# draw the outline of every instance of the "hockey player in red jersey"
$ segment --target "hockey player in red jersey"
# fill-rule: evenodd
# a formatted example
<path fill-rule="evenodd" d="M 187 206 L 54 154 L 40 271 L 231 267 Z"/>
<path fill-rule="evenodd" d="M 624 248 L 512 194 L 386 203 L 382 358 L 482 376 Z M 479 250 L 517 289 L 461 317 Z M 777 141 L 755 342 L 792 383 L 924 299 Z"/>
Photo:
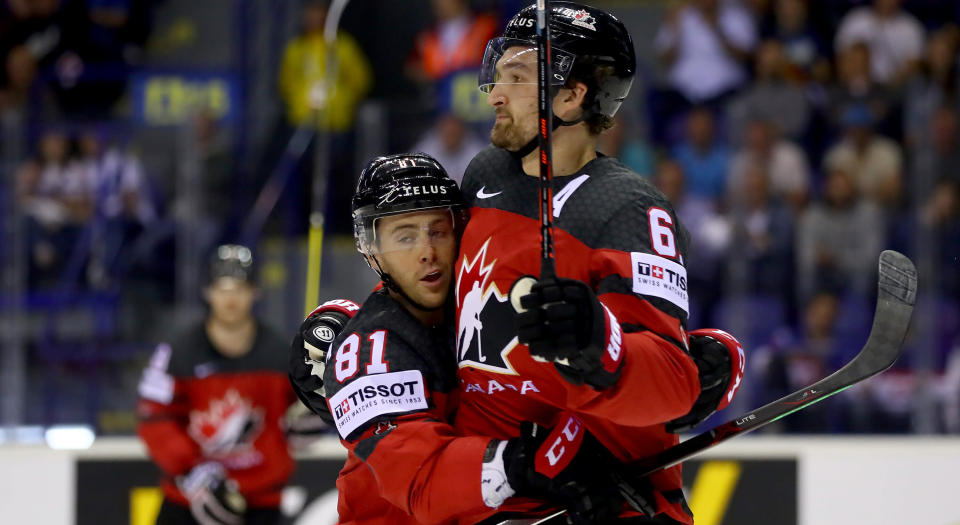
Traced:
<path fill-rule="evenodd" d="M 624 462 L 645 458 L 679 442 L 676 434 L 667 431 L 690 425 L 685 419 L 701 393 L 701 381 L 687 341 L 688 300 L 685 263 L 689 240 L 670 203 L 657 189 L 617 160 L 596 153 L 598 135 L 613 124 L 613 118 L 630 89 L 636 69 L 632 39 L 620 20 L 599 9 L 569 1 L 554 1 L 550 18 L 553 86 L 553 218 L 557 278 L 540 280 L 527 294 L 519 294 L 518 315 L 508 295 L 513 284 L 526 275 L 537 275 L 540 269 L 539 168 L 537 109 L 536 11 L 533 5 L 523 9 L 509 22 L 503 36 L 489 41 L 479 84 L 496 113 L 490 147 L 476 156 L 465 173 L 461 188 L 470 206 L 471 220 L 462 238 L 455 293 L 458 316 L 458 359 L 462 389 L 455 425 L 457 433 L 490 435 L 504 439 L 518 435 L 521 421 L 530 420 L 550 425 L 560 413 L 574 412 L 607 449 Z M 655 494 L 645 516 L 626 518 L 638 523 L 693 523 L 692 515 L 684 500 L 679 465 L 649 476 Z M 496 513 L 542 514 L 541 503 L 518 497 L 507 500 L 498 510 L 460 516 L 464 523 L 477 522 Z"/>
<path fill-rule="evenodd" d="M 423 154 L 384 156 L 371 161 L 363 171 L 353 201 L 355 234 L 358 248 L 385 286 L 371 294 L 361 309 L 345 300 L 330 301 L 310 315 L 293 343 L 291 379 L 302 400 L 335 425 L 350 454 L 337 482 L 339 523 L 349 524 L 449 523 L 462 514 L 474 514 L 499 505 L 508 495 L 502 488 L 531 497 L 568 501 L 579 524 L 616 513 L 621 502 L 607 473 L 594 467 L 611 458 L 574 417 L 558 418 L 553 431 L 530 423 L 511 440 L 495 440 L 484 435 L 456 436 L 449 422 L 456 407 L 458 384 L 450 294 L 459 237 L 467 220 L 466 206 L 459 189 L 435 160 Z M 493 456 L 502 468 L 490 472 L 485 468 Z"/>
<path fill-rule="evenodd" d="M 161 525 L 199 524 L 204 525 L 274 524 L 280 522 L 279 506 L 282 489 L 294 469 L 284 428 L 278 422 L 284 420 L 286 411 L 296 400 L 286 378 L 285 340 L 254 317 L 251 311 L 257 292 L 253 280 L 253 258 L 249 248 L 237 245 L 218 246 L 204 293 L 210 307 L 209 314 L 169 342 L 159 343 L 139 383 L 138 432 L 154 462 L 161 468 L 164 499 L 156 522 Z"/>

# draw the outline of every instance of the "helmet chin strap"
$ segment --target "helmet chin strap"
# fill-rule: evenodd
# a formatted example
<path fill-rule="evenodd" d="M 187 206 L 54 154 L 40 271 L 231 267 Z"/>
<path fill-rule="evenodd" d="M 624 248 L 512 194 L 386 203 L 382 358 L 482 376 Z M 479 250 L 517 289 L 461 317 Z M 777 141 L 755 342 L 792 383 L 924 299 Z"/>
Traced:
<path fill-rule="evenodd" d="M 445 306 L 442 304 L 436 307 L 429 307 L 425 306 L 411 298 L 396 282 L 390 275 L 383 270 L 379 262 L 375 256 L 371 254 L 369 257 L 373 260 L 376 265 L 375 271 L 379 274 L 381 280 L 387 289 L 398 294 L 414 307 L 425 312 L 431 312 L 439 310 Z"/>
<path fill-rule="evenodd" d="M 539 147 L 539 135 L 535 135 L 529 142 L 517 151 L 510 151 L 511 155 L 521 159 L 527 156 Z M 552 130 L 555 131 L 562 126 L 572 126 L 584 121 L 588 116 L 585 110 L 580 117 L 571 121 L 565 121 L 563 120 L 555 114 L 553 114 L 552 125 Z"/>

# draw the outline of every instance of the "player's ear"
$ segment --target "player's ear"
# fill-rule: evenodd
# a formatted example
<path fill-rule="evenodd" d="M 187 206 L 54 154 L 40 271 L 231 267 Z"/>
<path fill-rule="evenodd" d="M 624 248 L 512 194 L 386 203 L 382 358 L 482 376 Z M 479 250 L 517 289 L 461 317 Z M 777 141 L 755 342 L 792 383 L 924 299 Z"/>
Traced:
<path fill-rule="evenodd" d="M 579 116 L 582 110 L 582 106 L 588 90 L 587 86 L 582 82 L 573 82 L 571 86 L 566 86 L 559 90 L 554 102 L 555 106 L 554 110 L 557 115 L 564 120 L 573 120 Z"/>

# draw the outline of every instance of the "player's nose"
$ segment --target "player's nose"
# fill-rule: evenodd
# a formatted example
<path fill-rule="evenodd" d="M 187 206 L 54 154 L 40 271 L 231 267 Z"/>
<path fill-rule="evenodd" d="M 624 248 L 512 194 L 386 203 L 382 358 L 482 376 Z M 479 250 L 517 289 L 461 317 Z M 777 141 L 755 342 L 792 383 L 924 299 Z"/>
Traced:
<path fill-rule="evenodd" d="M 496 107 L 505 104 L 506 100 L 503 89 L 498 82 L 497 84 L 493 84 L 492 89 L 489 91 L 487 101 L 488 105 Z"/>

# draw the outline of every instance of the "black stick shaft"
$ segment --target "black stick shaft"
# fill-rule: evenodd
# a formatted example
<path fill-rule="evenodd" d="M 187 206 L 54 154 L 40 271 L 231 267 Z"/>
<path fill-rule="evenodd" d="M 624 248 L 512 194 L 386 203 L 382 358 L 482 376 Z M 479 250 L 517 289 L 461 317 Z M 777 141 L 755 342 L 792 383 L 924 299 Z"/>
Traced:
<path fill-rule="evenodd" d="M 541 239 L 541 279 L 555 277 L 555 257 L 552 230 L 552 153 L 551 144 L 552 120 L 552 99 L 550 92 L 552 61 L 550 52 L 551 42 L 549 22 L 550 12 L 550 0 L 537 0 L 537 14 L 536 31 L 537 37 L 538 91 L 539 164 Z"/>

